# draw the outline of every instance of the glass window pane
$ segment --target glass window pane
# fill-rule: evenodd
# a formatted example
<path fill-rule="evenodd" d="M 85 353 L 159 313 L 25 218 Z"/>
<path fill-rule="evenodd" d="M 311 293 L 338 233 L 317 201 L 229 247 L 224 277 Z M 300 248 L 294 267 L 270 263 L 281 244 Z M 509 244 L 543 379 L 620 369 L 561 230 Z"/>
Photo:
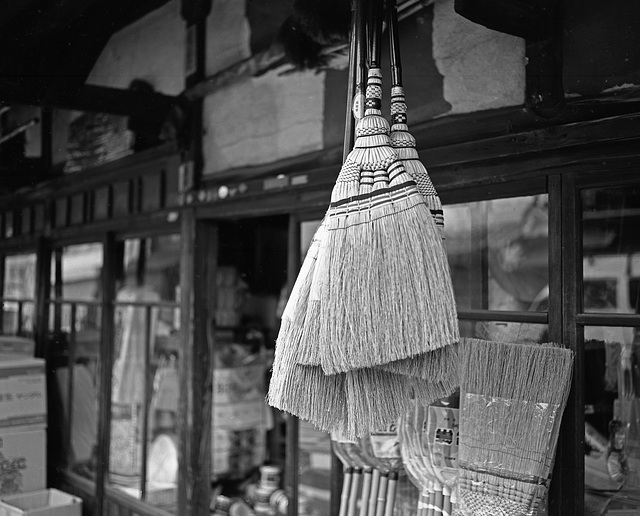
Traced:
<path fill-rule="evenodd" d="M 583 289 L 584 293 L 583 306 L 585 312 L 638 313 L 640 305 L 640 215 L 640 184 L 639 186 L 590 189 L 582 192 L 583 255 Z"/>
<path fill-rule="evenodd" d="M 115 306 L 115 339 L 113 352 L 110 463 L 109 479 L 112 485 L 130 495 L 170 511 L 175 509 L 177 481 L 177 421 L 179 386 L 178 376 L 179 356 L 179 273 L 180 239 L 178 234 L 157 237 L 125 240 L 121 245 L 122 264 L 117 279 Z M 143 487 L 143 476 L 147 481 Z"/>
<path fill-rule="evenodd" d="M 458 308 L 464 309 L 519 310 L 546 310 L 548 291 L 548 207 L 547 194 L 533 196 L 501 199 L 445 206 L 445 225 L 446 245 Z"/>
<path fill-rule="evenodd" d="M 5 261 L 5 269 L 2 311 L 2 317 L 0 321 L 0 333 L 6 335 L 18 335 L 32 337 L 34 330 L 34 312 L 36 257 L 34 253 L 29 254 L 6 256 Z"/>
<path fill-rule="evenodd" d="M 636 513 L 640 506 L 640 340 L 635 329 L 627 327 L 599 327 L 591 326 L 584 329 L 585 377 L 584 387 L 585 409 L 585 504 L 590 513 L 599 514 Z"/>
<path fill-rule="evenodd" d="M 52 261 L 52 299 L 49 306 L 49 344 L 56 366 L 56 383 L 60 397 L 61 423 L 66 460 L 61 460 L 75 472 L 90 478 L 95 478 L 95 456 L 97 442 L 100 365 L 101 313 L 101 274 L 103 262 L 103 246 L 97 243 L 70 246 L 54 250 Z"/>

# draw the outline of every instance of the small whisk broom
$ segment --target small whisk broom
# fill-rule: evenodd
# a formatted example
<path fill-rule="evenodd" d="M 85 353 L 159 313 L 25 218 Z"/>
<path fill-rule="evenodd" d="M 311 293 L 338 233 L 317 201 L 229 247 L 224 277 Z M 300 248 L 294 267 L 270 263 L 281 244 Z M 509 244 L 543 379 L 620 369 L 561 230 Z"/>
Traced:
<path fill-rule="evenodd" d="M 460 413 L 458 497 L 458 510 L 461 515 L 482 515 L 529 516 L 535 514 L 539 504 L 546 492 L 550 472 L 551 460 L 555 452 L 560 422 L 570 387 L 573 363 L 573 351 L 554 344 L 530 345 L 465 339 L 462 347 Z"/>

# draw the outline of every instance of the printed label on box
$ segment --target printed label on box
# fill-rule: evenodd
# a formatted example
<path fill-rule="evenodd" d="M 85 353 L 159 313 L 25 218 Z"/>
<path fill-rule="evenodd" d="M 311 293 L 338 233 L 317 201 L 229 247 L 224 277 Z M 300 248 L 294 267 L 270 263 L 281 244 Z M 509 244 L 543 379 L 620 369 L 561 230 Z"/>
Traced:
<path fill-rule="evenodd" d="M 46 384 L 44 370 L 44 361 L 37 359 L 22 359 L 13 361 L 12 360 L 0 362 L 0 427 L 33 425 L 38 424 L 46 424 L 47 405 L 46 396 Z"/>
<path fill-rule="evenodd" d="M 16 433 L 0 432 L 0 494 L 7 495 L 22 493 L 42 489 L 46 486 L 46 431 L 42 429 L 33 430 L 17 429 L 10 429 Z"/>

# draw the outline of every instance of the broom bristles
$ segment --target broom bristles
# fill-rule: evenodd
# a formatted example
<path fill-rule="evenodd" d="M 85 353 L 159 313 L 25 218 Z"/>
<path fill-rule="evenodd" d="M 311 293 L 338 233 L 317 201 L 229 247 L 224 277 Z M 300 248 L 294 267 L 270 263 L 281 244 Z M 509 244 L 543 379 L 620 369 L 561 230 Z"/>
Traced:
<path fill-rule="evenodd" d="M 515 503 L 533 506 L 544 493 L 557 441 L 559 426 L 571 383 L 573 360 L 573 351 L 554 344 L 531 345 L 464 339 L 461 350 L 461 415 L 459 456 L 461 497 L 468 503 L 494 505 L 493 497 L 500 496 Z M 472 496 L 464 491 L 474 491 Z"/>
<path fill-rule="evenodd" d="M 451 385 L 451 393 L 460 386 L 459 377 L 459 364 L 458 342 L 432 351 L 424 353 L 405 359 L 378 366 L 384 370 L 398 374 L 402 374 L 434 382 L 440 382 Z"/>
<path fill-rule="evenodd" d="M 437 349 L 457 341 L 459 336 L 457 318 L 448 262 L 431 215 L 414 187 L 415 196 L 405 196 L 386 205 L 344 217 L 330 217 L 328 226 L 324 290 L 321 295 L 319 322 L 322 326 L 319 333 L 323 367 L 328 374 L 388 363 Z"/>
<path fill-rule="evenodd" d="M 319 317 L 307 321 L 315 325 L 309 335 L 308 345 L 320 350 L 322 367 L 328 375 L 392 362 L 437 349 L 456 342 L 459 336 L 454 297 L 446 254 L 430 211 L 411 176 L 407 172 L 390 142 L 388 122 L 380 115 L 381 83 L 380 69 L 370 69 L 367 87 L 367 111 L 356 127 L 356 142 L 341 171 L 332 194 L 332 202 L 327 213 L 327 245 L 323 248 L 313 280 L 312 290 L 319 298 Z M 356 183 L 360 186 L 357 196 L 353 196 Z"/>

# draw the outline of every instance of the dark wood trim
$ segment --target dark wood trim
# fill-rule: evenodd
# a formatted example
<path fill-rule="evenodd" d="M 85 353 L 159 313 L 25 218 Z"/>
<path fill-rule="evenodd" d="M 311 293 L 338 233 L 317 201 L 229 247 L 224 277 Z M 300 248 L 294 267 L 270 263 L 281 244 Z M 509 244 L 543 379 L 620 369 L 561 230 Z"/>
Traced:
<path fill-rule="evenodd" d="M 53 108 L 93 112 L 107 112 L 107 113 L 133 116 L 140 115 L 148 116 L 149 113 L 168 113 L 172 106 L 178 103 L 177 97 L 154 92 L 147 93 L 128 89 L 122 89 L 86 84 L 78 87 L 75 80 L 69 80 L 66 86 L 61 78 L 57 88 L 49 88 L 46 82 L 40 81 L 34 81 L 28 84 L 23 81 L 5 77 L 0 79 L 0 97 L 6 102 L 17 103 Z"/>
<path fill-rule="evenodd" d="M 288 417 L 286 425 L 286 458 L 285 487 L 289 500 L 287 516 L 298 516 L 299 476 L 299 419 L 291 415 Z M 287 266 L 287 282 L 290 293 L 296 280 L 303 259 L 300 255 L 301 236 L 300 227 L 300 220 L 295 214 L 289 217 L 288 233 Z"/>
<path fill-rule="evenodd" d="M 525 311 L 507 311 L 497 310 L 475 309 L 458 309 L 458 319 L 462 320 L 479 321 L 519 322 L 535 324 L 547 324 L 549 319 L 547 312 Z"/>
<path fill-rule="evenodd" d="M 562 343 L 564 339 L 563 330 L 563 306 L 562 302 L 563 290 L 563 268 L 552 264 L 561 264 L 563 257 L 562 250 L 564 242 L 562 228 L 562 177 L 558 174 L 548 176 L 549 226 L 549 304 L 548 309 L 549 319 L 548 326 L 549 340 L 553 342 Z M 563 444 L 564 440 L 559 438 L 556 452 L 555 463 L 548 495 L 548 508 L 550 516 L 560 516 L 562 512 L 562 468 L 564 453 L 570 453 L 570 450 L 564 450 Z"/>
<path fill-rule="evenodd" d="M 32 202 L 44 200 L 110 184 L 119 180 L 138 175 L 143 175 L 171 167 L 177 168 L 179 164 L 179 158 L 176 147 L 172 142 L 148 150 L 137 153 L 76 173 L 66 174 L 53 180 L 42 183 L 33 188 L 25 188 L 0 198 L 0 203 L 6 206 L 21 206 L 28 201 Z"/>
<path fill-rule="evenodd" d="M 108 514 L 105 490 L 108 482 L 111 434 L 111 406 L 113 363 L 113 345 L 115 337 L 115 314 L 116 282 L 118 267 L 118 244 L 113 233 L 106 233 L 103 242 L 103 265 L 101 281 L 102 289 L 100 358 L 100 392 L 98 412 L 98 424 L 96 474 L 95 492 L 97 516 L 104 516 Z"/>
<path fill-rule="evenodd" d="M 187 515 L 207 514 L 209 510 L 211 482 L 211 414 L 213 372 L 212 363 L 214 342 L 212 332 L 208 331 L 211 317 L 209 311 L 213 309 L 215 296 L 215 279 L 217 248 L 217 237 L 216 228 L 204 222 L 197 222 L 193 210 L 185 210 L 182 215 L 180 278 L 181 294 L 181 326 L 182 344 L 179 359 L 180 376 L 179 433 L 179 473 L 177 513 Z"/>
<path fill-rule="evenodd" d="M 582 243 L 580 195 L 575 186 L 575 174 L 566 174 L 562 176 L 561 187 L 562 253 L 560 265 L 562 269 L 562 344 L 574 351 L 575 355 L 572 385 L 560 430 L 559 443 L 562 453 L 554 469 L 554 487 L 550 495 L 550 504 L 551 514 L 555 516 L 578 516 L 584 514 L 584 350 L 582 344 L 583 339 L 576 320 L 576 314 L 581 310 L 582 288 Z"/>
<path fill-rule="evenodd" d="M 41 110 L 41 162 L 43 170 L 50 171 L 53 167 L 53 109 L 49 106 L 44 106 Z"/>
<path fill-rule="evenodd" d="M 35 356 L 44 358 L 47 356 L 48 348 L 47 342 L 49 319 L 49 306 L 48 302 L 51 292 L 51 273 L 52 251 L 50 243 L 44 238 L 37 239 L 36 256 L 35 300 L 36 306 L 36 315 L 34 332 L 36 345 Z"/>
<path fill-rule="evenodd" d="M 120 238 L 137 238 L 170 233 L 178 233 L 180 229 L 179 222 L 181 209 L 176 208 L 141 215 L 129 218 L 122 218 L 109 221 L 104 221 L 67 228 L 55 229 L 46 232 L 46 238 L 61 245 L 71 245 L 93 241 L 108 232 L 113 232 Z M 39 235 L 6 240 L 0 240 L 0 252 L 7 254 L 20 254 L 37 246 Z"/>
<path fill-rule="evenodd" d="M 0 299 L 4 299 L 5 289 L 5 285 L 6 269 L 5 271 L 6 263 L 6 258 L 5 254 L 0 254 Z M 0 334 L 4 334 L 4 303 L 0 303 Z M 34 292 L 34 298 L 36 293 Z"/>
<path fill-rule="evenodd" d="M 640 314 L 610 313 L 580 313 L 582 314 L 577 314 L 576 319 L 577 324 L 584 326 L 631 327 L 640 327 Z"/>
<path fill-rule="evenodd" d="M 179 405 L 178 409 L 179 465 L 179 480 L 177 498 L 177 514 L 191 515 L 192 492 L 195 487 L 192 480 L 194 475 L 191 449 L 192 445 L 190 430 L 194 426 L 193 415 L 193 340 L 193 287 L 192 280 L 195 272 L 193 259 L 195 252 L 195 219 L 192 212 L 183 210 L 181 224 L 180 286 L 181 290 L 180 317 L 181 347 L 181 353 L 179 357 Z"/>

